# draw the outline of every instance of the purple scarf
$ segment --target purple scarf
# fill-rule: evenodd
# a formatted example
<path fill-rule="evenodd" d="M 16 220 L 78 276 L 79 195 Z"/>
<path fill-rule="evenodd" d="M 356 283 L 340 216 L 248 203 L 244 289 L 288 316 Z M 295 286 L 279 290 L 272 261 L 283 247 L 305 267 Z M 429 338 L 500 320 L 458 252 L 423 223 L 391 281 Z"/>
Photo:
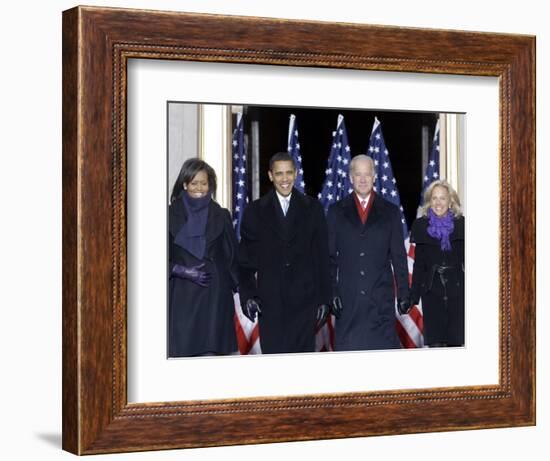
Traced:
<path fill-rule="evenodd" d="M 208 215 L 208 209 L 211 199 L 211 194 L 209 193 L 200 198 L 194 198 L 190 197 L 186 190 L 180 195 L 187 213 L 187 219 L 185 223 L 176 235 L 174 242 L 186 250 L 201 261 L 204 257 L 206 248 L 206 227 Z"/>
<path fill-rule="evenodd" d="M 442 251 L 451 251 L 451 244 L 449 238 L 454 229 L 454 213 L 449 209 L 447 213 L 442 217 L 438 217 L 430 207 L 428 213 L 429 224 L 427 228 L 427 231 L 430 236 L 436 239 L 440 240 L 441 248 Z"/>

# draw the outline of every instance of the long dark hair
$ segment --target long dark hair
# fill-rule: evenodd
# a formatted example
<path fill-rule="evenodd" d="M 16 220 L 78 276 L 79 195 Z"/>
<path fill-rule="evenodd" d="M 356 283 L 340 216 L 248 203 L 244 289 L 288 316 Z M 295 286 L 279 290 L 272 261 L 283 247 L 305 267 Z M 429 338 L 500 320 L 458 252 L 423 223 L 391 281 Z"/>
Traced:
<path fill-rule="evenodd" d="M 195 158 L 190 158 L 183 163 L 177 179 L 172 190 L 170 201 L 171 204 L 179 195 L 182 192 L 184 184 L 189 184 L 200 171 L 204 171 L 207 175 L 209 187 L 209 192 L 211 192 L 213 198 L 215 198 L 217 186 L 217 180 L 215 171 L 212 167 L 202 160 Z"/>

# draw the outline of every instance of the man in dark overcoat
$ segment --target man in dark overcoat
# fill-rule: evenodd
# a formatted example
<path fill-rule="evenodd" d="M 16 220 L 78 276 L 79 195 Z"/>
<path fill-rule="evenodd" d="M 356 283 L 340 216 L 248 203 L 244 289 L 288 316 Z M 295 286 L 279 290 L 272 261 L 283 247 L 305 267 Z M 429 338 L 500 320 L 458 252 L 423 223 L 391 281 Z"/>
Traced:
<path fill-rule="evenodd" d="M 376 194 L 373 189 L 374 177 L 374 164 L 370 157 L 363 155 L 353 157 L 350 167 L 350 176 L 354 191 L 329 208 L 327 218 L 329 233 L 329 250 L 333 295 L 342 308 L 340 315 L 335 324 L 335 351 L 400 348 L 396 327 L 395 300 L 396 291 L 401 308 L 408 310 L 409 301 L 408 269 L 399 209 Z"/>
<path fill-rule="evenodd" d="M 263 353 L 286 353 L 314 351 L 317 316 L 326 317 L 330 295 L 330 283 L 327 227 L 322 207 L 318 200 L 302 194 L 293 187 L 297 174 L 296 167 L 289 153 L 281 152 L 271 157 L 268 175 L 274 187 L 271 191 L 252 203 L 245 209 L 241 226 L 241 239 L 239 247 L 239 289 L 243 313 L 253 320 L 258 313 L 261 349 Z"/>

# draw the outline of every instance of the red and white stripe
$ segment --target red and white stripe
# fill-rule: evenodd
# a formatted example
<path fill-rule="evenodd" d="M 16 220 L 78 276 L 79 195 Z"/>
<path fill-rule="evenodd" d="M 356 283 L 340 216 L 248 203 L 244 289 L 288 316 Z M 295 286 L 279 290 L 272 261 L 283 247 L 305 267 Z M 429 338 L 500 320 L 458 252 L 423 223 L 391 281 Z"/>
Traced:
<path fill-rule="evenodd" d="M 234 319 L 239 353 L 242 355 L 253 354 L 261 354 L 261 350 L 259 330 L 259 326 L 258 321 L 252 322 L 243 314 L 238 293 L 234 295 L 235 310 Z M 334 320 L 333 316 L 329 316 L 326 323 L 316 333 L 316 346 L 315 351 L 320 352 L 333 351 L 334 337 Z"/>
<path fill-rule="evenodd" d="M 419 348 L 424 346 L 423 335 L 423 317 L 421 303 L 418 304 L 414 306 L 408 314 L 404 315 L 396 315 L 397 320 L 396 325 L 399 338 L 404 348 Z M 411 284 L 415 255 L 415 244 L 411 244 L 408 237 L 405 241 L 405 246 L 407 253 L 409 280 L 409 285 Z"/>
<path fill-rule="evenodd" d="M 234 296 L 235 306 L 235 312 L 234 319 L 237 337 L 238 348 L 241 355 L 252 354 L 261 354 L 260 338 L 258 321 L 252 322 L 243 314 L 240 303 L 239 295 L 237 292 Z M 424 346 L 423 335 L 423 317 L 421 303 L 412 308 L 408 315 L 399 315 L 396 310 L 396 326 L 399 338 L 404 348 L 420 348 Z M 334 351 L 334 328 L 335 320 L 333 316 L 329 316 L 327 323 L 316 332 L 316 351 L 321 352 L 330 351 Z M 409 278 L 409 285 L 412 281 L 412 276 L 415 254 L 415 245 L 410 243 L 407 237 L 405 244 L 407 254 Z"/>
<path fill-rule="evenodd" d="M 259 334 L 259 328 L 258 321 L 252 322 L 243 314 L 241 307 L 239 295 L 237 292 L 234 296 L 235 311 L 234 318 L 239 353 L 242 355 L 253 354 L 261 354 L 261 350 Z"/>

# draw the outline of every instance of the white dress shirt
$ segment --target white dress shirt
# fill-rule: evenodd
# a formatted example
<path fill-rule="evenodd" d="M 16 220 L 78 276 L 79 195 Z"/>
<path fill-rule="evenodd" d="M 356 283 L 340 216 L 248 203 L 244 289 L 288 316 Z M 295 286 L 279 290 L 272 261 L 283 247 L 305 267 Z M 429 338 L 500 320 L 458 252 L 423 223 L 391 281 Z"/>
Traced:
<path fill-rule="evenodd" d="M 290 200 L 292 193 L 291 193 L 286 197 L 283 196 L 276 191 L 276 194 L 282 209 L 284 215 L 286 216 L 290 204 Z M 286 205 L 285 203 L 286 200 Z"/>

